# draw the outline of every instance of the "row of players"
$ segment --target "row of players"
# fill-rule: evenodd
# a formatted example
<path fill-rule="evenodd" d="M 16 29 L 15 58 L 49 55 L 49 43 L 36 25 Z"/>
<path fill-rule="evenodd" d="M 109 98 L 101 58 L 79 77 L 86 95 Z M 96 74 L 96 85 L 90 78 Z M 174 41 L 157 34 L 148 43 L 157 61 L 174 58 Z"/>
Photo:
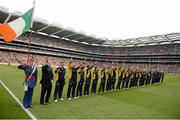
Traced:
<path fill-rule="evenodd" d="M 152 84 L 160 82 L 163 82 L 164 77 L 164 73 L 162 72 L 157 71 L 157 70 L 152 72 L 150 71 L 142 71 L 138 69 L 131 70 L 125 67 L 124 63 L 120 66 L 116 63 L 112 63 L 111 67 L 107 67 L 97 68 L 96 63 L 95 61 L 94 65 L 89 65 L 85 66 L 85 61 L 84 61 L 77 66 L 73 63 L 72 59 L 71 59 L 68 65 L 68 75 L 66 75 L 66 70 L 64 66 L 64 62 L 60 63 L 59 67 L 57 67 L 55 71 L 55 75 L 54 75 L 52 67 L 51 68 L 50 63 L 47 59 L 46 62 L 42 67 L 42 76 L 40 81 L 41 85 L 41 91 L 40 104 L 44 105 L 45 104 L 49 103 L 49 99 L 51 94 L 53 78 L 55 77 L 56 83 L 55 82 L 54 99 L 55 103 L 59 100 L 63 100 L 62 95 L 66 77 L 64 76 L 68 76 L 69 82 L 68 86 L 67 97 L 68 99 L 80 97 L 80 96 L 85 95 L 83 96 L 89 95 L 90 87 L 91 85 L 91 93 L 93 94 L 97 94 L 97 84 L 99 79 L 100 81 L 100 85 L 98 91 L 99 92 L 109 92 L 111 91 L 129 88 L 137 86 L 143 86 L 148 84 Z M 28 63 L 29 64 L 20 64 L 17 68 L 24 70 L 26 75 L 25 80 L 25 86 L 26 84 L 27 88 L 25 91 L 24 99 L 23 100 L 23 104 L 25 108 L 31 107 L 33 91 L 37 81 L 37 64 L 35 64 L 34 58 L 31 58 Z"/>
<path fill-rule="evenodd" d="M 157 71 L 157 70 L 152 72 L 142 71 L 136 69 L 132 70 L 125 68 L 124 64 L 122 64 L 119 68 L 118 64 L 112 63 L 111 67 L 103 67 L 100 69 L 96 67 L 96 61 L 93 66 L 87 65 L 86 70 L 85 67 L 85 62 L 82 62 L 78 67 L 70 61 L 68 65 L 68 72 L 69 82 L 67 94 L 67 98 L 69 99 L 79 97 L 83 95 L 89 95 L 90 87 L 91 85 L 91 93 L 93 94 L 97 94 L 97 84 L 100 77 L 100 85 L 98 91 L 99 92 L 108 92 L 116 90 L 124 89 L 133 87 L 138 86 L 143 86 L 149 84 L 153 84 L 159 82 L 163 82 L 164 77 L 164 73 Z M 60 66 L 54 71 L 58 75 L 56 79 L 56 83 L 54 95 L 54 100 L 57 101 L 57 99 L 62 100 L 62 95 L 63 89 L 65 82 L 65 77 L 66 71 L 64 67 L 64 63 L 62 62 Z M 93 70 L 91 69 L 94 68 Z"/>

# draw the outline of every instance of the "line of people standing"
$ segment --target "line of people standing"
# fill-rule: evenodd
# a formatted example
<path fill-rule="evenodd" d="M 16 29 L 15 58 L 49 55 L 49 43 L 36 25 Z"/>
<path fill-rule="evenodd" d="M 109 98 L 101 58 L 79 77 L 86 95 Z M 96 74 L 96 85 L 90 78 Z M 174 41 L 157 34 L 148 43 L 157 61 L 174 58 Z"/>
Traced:
<path fill-rule="evenodd" d="M 164 77 L 164 73 L 157 70 L 153 71 L 142 71 L 138 69 L 127 69 L 123 63 L 120 67 L 116 62 L 116 64 L 112 62 L 111 66 L 106 67 L 104 66 L 100 69 L 96 67 L 96 62 L 92 65 L 87 64 L 85 67 L 85 61 L 81 62 L 77 67 L 73 62 L 71 58 L 70 61 L 68 65 L 68 75 L 64 66 L 64 62 L 61 62 L 59 66 L 55 70 L 55 75 L 54 77 L 53 70 L 53 69 L 50 64 L 50 61 L 47 59 L 45 64 L 41 67 L 42 75 L 40 82 L 41 86 L 40 104 L 45 105 L 49 104 L 49 100 L 51 95 L 53 79 L 55 78 L 56 82 L 55 84 L 54 95 L 54 101 L 56 102 L 59 100 L 63 100 L 62 96 L 64 87 L 66 80 L 65 81 L 66 77 L 67 76 L 69 80 L 67 94 L 67 99 L 77 98 L 78 97 L 82 96 L 86 96 L 90 94 L 95 94 L 103 92 L 108 92 L 116 90 L 118 91 L 121 89 L 123 90 L 129 88 L 138 86 L 142 86 L 150 84 L 154 84 L 156 83 L 163 82 Z M 32 101 L 32 97 L 34 88 L 37 82 L 37 64 L 34 63 L 34 58 L 31 58 L 28 64 L 20 64 L 17 68 L 24 70 L 26 76 L 25 79 L 25 85 L 27 86 L 24 97 L 23 102 L 24 107 L 27 108 L 31 107 Z M 98 91 L 97 88 L 98 82 L 100 79 L 100 83 Z M 90 88 L 91 85 L 91 90 Z"/>
<path fill-rule="evenodd" d="M 91 94 L 95 94 L 103 92 L 108 92 L 116 90 L 119 91 L 120 89 L 124 90 L 125 89 L 137 86 L 142 86 L 150 84 L 158 83 L 159 81 L 163 82 L 164 77 L 164 73 L 162 72 L 157 71 L 157 70 L 152 72 L 150 71 L 140 71 L 139 69 L 131 70 L 127 68 L 126 69 L 123 63 L 122 66 L 118 67 L 118 64 L 112 63 L 111 67 L 102 67 L 102 69 L 98 69 L 96 65 L 96 61 L 93 65 L 86 64 L 88 65 L 86 67 L 84 61 L 77 66 L 70 60 L 69 64 L 68 65 L 68 75 L 69 80 L 67 94 L 67 98 L 70 99 L 79 97 L 84 95 L 85 96 L 89 95 L 91 90 Z M 64 87 L 65 81 L 66 70 L 65 69 L 63 63 L 61 63 L 61 67 L 58 67 L 56 71 L 54 72 L 58 74 L 54 95 L 54 99 L 57 103 L 58 99 L 63 101 L 62 96 L 62 92 Z M 100 77 L 100 85 L 98 91 L 97 88 L 97 84 Z M 57 98 L 57 96 L 58 91 L 60 95 Z M 60 70 L 57 72 L 58 69 L 62 69 Z M 91 89 L 90 88 L 91 85 Z"/>

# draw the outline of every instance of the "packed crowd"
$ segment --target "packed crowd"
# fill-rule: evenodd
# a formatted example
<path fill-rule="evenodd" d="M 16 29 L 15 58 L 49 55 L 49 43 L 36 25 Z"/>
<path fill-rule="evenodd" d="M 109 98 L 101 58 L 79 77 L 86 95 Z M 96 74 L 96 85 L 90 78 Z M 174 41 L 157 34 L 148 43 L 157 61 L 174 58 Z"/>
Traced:
<path fill-rule="evenodd" d="M 78 43 L 65 40 L 63 40 L 55 38 L 50 37 L 43 35 L 33 33 L 32 36 L 32 42 L 34 43 L 38 43 L 38 44 L 60 47 L 75 50 L 83 51 L 93 53 L 109 54 L 120 55 L 129 55 L 140 54 L 144 54 L 149 55 L 154 54 L 158 55 L 163 54 L 173 54 L 180 53 L 180 44 L 176 44 L 158 45 L 148 46 L 130 47 L 111 47 L 99 46 L 95 46 Z M 24 41 L 29 42 L 29 33 L 26 33 L 24 34 L 18 38 L 16 39 Z"/>
<path fill-rule="evenodd" d="M 150 63 L 145 64 L 131 63 L 125 63 L 127 67 L 132 69 L 138 66 L 139 69 L 146 70 L 156 70 L 164 71 L 166 73 L 175 73 L 179 74 L 180 72 L 180 68 L 179 70 L 180 65 L 178 64 L 154 64 Z M 19 61 L 27 61 L 28 55 L 28 54 L 14 52 L 0 51 L 0 63 L 4 63 L 15 64 L 19 63 Z M 48 58 L 51 62 L 51 65 L 56 66 L 58 66 L 60 62 L 65 61 L 67 61 L 64 63 L 68 63 L 69 62 L 69 58 L 59 57 L 46 56 L 44 55 L 33 54 L 34 57 L 38 60 L 38 64 L 41 65 L 45 64 L 44 63 L 44 59 Z M 108 62 L 98 62 L 97 65 L 99 67 L 105 66 L 109 66 L 111 62 L 110 61 Z M 73 59 L 74 63 L 78 64 L 80 60 L 78 59 Z M 87 59 L 88 63 L 92 64 L 95 61 L 93 60 L 88 60 Z M 67 64 L 64 65 L 67 66 Z"/>

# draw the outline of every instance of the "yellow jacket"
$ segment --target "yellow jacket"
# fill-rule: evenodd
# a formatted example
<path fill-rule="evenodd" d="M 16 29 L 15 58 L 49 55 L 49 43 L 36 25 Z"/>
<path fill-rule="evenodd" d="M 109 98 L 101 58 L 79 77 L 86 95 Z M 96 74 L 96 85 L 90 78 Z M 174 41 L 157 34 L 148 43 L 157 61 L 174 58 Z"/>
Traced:
<path fill-rule="evenodd" d="M 68 64 L 69 74 L 69 80 L 72 76 L 72 63 L 70 63 Z"/>

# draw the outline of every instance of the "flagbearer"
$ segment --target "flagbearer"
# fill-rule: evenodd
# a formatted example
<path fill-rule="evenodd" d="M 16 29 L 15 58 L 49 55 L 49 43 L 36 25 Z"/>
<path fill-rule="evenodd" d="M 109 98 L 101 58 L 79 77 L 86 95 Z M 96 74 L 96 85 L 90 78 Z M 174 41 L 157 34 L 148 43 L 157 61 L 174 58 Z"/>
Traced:
<path fill-rule="evenodd" d="M 33 91 L 37 81 L 37 66 L 38 65 L 34 64 L 34 59 L 33 57 L 29 59 L 28 64 L 21 64 L 17 67 L 20 69 L 24 70 L 25 74 L 24 91 L 23 105 L 26 109 L 27 108 L 31 107 L 32 103 L 32 101 Z"/>

